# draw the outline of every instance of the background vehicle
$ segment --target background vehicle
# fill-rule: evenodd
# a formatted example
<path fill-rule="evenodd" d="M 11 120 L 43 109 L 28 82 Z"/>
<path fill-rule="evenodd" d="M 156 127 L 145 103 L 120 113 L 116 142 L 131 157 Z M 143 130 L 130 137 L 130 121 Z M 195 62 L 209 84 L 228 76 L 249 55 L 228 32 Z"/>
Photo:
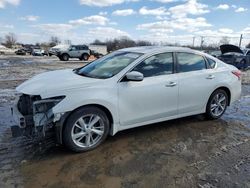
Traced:
<path fill-rule="evenodd" d="M 20 127 L 29 132 L 44 134 L 50 130 L 56 130 L 57 139 L 60 144 L 64 143 L 69 149 L 79 152 L 94 149 L 104 141 L 109 134 L 114 135 L 118 132 L 127 129 L 163 121 L 199 114 L 205 114 L 210 119 L 218 119 L 223 115 L 227 107 L 238 99 L 241 94 L 241 73 L 237 68 L 226 64 L 210 55 L 186 48 L 168 47 L 138 47 L 119 50 L 107 55 L 81 68 L 55 71 L 41 74 L 17 87 L 21 97 L 13 110 Z"/>
<path fill-rule="evenodd" d="M 35 56 L 48 56 L 48 53 L 46 51 L 39 48 L 34 48 L 32 52 L 32 55 Z"/>
<path fill-rule="evenodd" d="M 6 46 L 0 45 L 0 55 L 14 55 L 15 53 L 15 51 L 11 49 L 4 47 Z"/>
<path fill-rule="evenodd" d="M 107 46 L 105 45 L 91 45 L 91 44 L 88 46 L 90 50 L 95 52 L 96 53 L 100 54 L 105 55 L 108 53 L 107 48 Z"/>
<path fill-rule="evenodd" d="M 250 56 L 248 51 L 245 52 L 245 53 L 238 47 L 233 45 L 227 44 L 228 45 L 224 45 L 220 46 L 220 47 L 222 54 L 223 55 L 218 56 L 219 59 L 228 64 L 230 64 L 240 69 L 247 69 L 250 65 Z"/>
<path fill-rule="evenodd" d="M 97 58 L 100 58 L 104 56 L 104 55 L 100 53 L 93 50 L 91 50 L 91 55 L 92 55 Z"/>
<path fill-rule="evenodd" d="M 24 49 L 20 49 L 14 52 L 16 53 L 14 54 L 19 55 L 26 55 L 26 51 Z"/>
<path fill-rule="evenodd" d="M 69 48 L 69 45 L 58 45 L 56 46 L 55 46 L 51 48 L 50 47 L 48 54 L 49 52 L 49 56 L 56 55 L 57 55 L 57 54 L 61 49 L 61 51 L 66 50 Z"/>
<path fill-rule="evenodd" d="M 68 61 L 70 57 L 71 58 L 79 58 L 77 59 L 87 61 L 89 58 L 91 54 L 90 54 L 91 52 L 88 46 L 84 45 L 71 45 L 70 47 L 66 49 L 62 49 L 57 52 L 57 56 L 58 56 L 60 60 L 64 61 Z"/>
<path fill-rule="evenodd" d="M 209 54 L 217 58 L 220 56 L 221 56 L 221 51 L 217 50 L 213 50 L 215 51 L 210 51 Z"/>

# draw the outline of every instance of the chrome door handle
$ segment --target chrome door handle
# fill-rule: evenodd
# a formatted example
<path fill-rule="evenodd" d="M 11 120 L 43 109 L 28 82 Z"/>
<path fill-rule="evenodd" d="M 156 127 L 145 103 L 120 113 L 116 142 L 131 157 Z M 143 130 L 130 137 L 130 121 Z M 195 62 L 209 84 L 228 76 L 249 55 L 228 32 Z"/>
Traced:
<path fill-rule="evenodd" d="M 210 75 L 205 79 L 214 79 L 216 77 L 214 75 Z"/>
<path fill-rule="evenodd" d="M 174 82 L 170 82 L 164 86 L 169 87 L 173 87 L 177 85 L 178 84 Z"/>

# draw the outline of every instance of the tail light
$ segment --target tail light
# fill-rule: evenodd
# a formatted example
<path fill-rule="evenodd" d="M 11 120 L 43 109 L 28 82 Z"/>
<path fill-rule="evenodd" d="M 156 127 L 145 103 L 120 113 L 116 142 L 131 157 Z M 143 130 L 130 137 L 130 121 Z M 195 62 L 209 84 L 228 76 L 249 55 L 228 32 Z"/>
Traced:
<path fill-rule="evenodd" d="M 236 71 L 232 71 L 232 75 L 233 73 L 236 77 L 237 75 L 238 80 L 242 80 L 241 79 L 242 74 L 240 70 L 234 70 Z"/>

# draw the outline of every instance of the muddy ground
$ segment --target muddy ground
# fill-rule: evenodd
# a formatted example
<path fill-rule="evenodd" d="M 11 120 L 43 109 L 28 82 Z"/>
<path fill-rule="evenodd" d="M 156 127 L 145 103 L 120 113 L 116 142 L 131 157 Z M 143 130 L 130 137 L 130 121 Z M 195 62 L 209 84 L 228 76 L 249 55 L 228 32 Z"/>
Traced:
<path fill-rule="evenodd" d="M 113 137 L 109 137 L 105 143 L 95 150 L 87 153 L 77 154 L 68 151 L 61 146 L 56 146 L 52 139 L 47 139 L 43 142 L 24 138 L 12 139 L 9 127 L 14 124 L 11 117 L 10 107 L 15 97 L 15 87 L 25 80 L 41 72 L 58 69 L 69 68 L 75 68 L 83 65 L 83 62 L 75 61 L 64 63 L 53 57 L 12 57 L 0 56 L 0 187 L 61 187 L 105 187 L 109 188 L 116 187 L 134 188 L 139 187 L 198 187 L 202 188 L 225 187 L 250 187 L 250 71 L 243 73 L 243 91 L 241 99 L 228 109 L 226 113 L 220 120 L 208 121 L 201 116 L 195 116 L 156 124 L 121 132 Z"/>

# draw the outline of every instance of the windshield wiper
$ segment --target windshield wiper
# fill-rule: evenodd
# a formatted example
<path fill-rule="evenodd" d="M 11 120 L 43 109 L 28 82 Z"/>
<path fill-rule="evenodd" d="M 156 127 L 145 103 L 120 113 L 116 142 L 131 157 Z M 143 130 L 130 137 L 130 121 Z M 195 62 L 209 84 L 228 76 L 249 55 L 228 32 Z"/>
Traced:
<path fill-rule="evenodd" d="M 91 78 L 100 79 L 106 79 L 106 77 L 100 77 L 92 75 L 87 74 L 82 72 L 80 74 L 79 70 L 75 70 L 74 73 L 76 73 L 78 75 Z"/>

